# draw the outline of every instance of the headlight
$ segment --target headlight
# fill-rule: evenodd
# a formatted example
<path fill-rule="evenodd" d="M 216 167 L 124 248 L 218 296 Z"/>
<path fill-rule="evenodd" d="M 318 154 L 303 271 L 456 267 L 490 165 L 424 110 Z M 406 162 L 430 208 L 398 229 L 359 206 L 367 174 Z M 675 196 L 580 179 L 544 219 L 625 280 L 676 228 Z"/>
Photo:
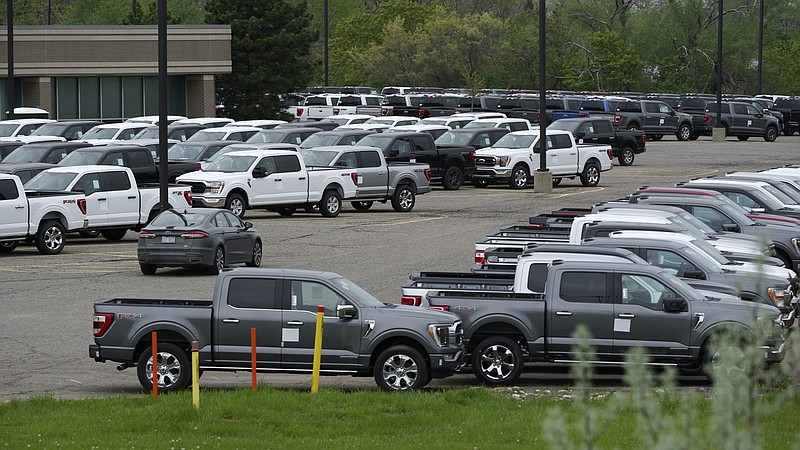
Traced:
<path fill-rule="evenodd" d="M 211 181 L 213 182 L 209 182 L 208 187 L 212 194 L 217 194 L 221 193 L 224 188 L 225 183 L 222 181 Z"/>
<path fill-rule="evenodd" d="M 504 166 L 508 165 L 510 158 L 509 156 L 503 156 L 498 158 L 498 163 L 500 166 Z"/>
<path fill-rule="evenodd" d="M 768 295 L 777 308 L 782 308 L 785 306 L 786 288 L 772 288 L 768 288 Z"/>
<path fill-rule="evenodd" d="M 797 252 L 800 253 L 800 238 L 792 238 L 791 241 L 792 245 Z"/>
<path fill-rule="evenodd" d="M 434 324 L 430 324 L 428 328 L 430 335 L 438 347 L 445 347 L 449 345 L 449 325 Z"/>
<path fill-rule="evenodd" d="M 762 334 L 766 338 L 770 338 L 782 335 L 782 330 L 780 316 L 774 318 L 763 316 L 761 317 L 757 317 L 756 322 L 756 327 Z"/>

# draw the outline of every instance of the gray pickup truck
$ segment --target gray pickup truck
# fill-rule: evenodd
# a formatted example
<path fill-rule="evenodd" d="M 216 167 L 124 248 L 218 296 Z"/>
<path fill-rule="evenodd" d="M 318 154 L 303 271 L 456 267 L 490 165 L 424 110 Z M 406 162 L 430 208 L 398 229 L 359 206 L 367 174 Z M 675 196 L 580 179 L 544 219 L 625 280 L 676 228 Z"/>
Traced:
<path fill-rule="evenodd" d="M 495 289 L 475 290 L 445 290 L 428 292 L 427 299 L 431 308 L 455 312 L 463 320 L 464 338 L 469 363 L 478 379 L 489 386 L 513 383 L 522 374 L 524 362 L 571 362 L 577 360 L 575 332 L 579 325 L 587 326 L 591 334 L 589 343 L 595 350 L 599 363 L 624 363 L 625 354 L 634 347 L 643 347 L 653 364 L 676 365 L 688 371 L 698 371 L 704 365 L 714 361 L 715 355 L 709 346 L 710 338 L 717 333 L 736 328 L 759 336 L 765 360 L 771 362 L 781 361 L 785 353 L 785 342 L 776 307 L 723 296 L 707 297 L 663 269 L 643 264 L 552 261 L 545 272 L 529 280 L 535 293 L 502 292 Z"/>
<path fill-rule="evenodd" d="M 307 167 L 322 166 L 342 167 L 356 170 L 353 174 L 356 187 L 356 196 L 348 199 L 357 211 L 368 211 L 376 201 L 383 203 L 389 201 L 396 212 L 407 212 L 413 209 L 416 199 L 416 195 L 428 193 L 431 189 L 430 183 L 431 173 L 429 165 L 424 163 L 387 162 L 381 150 L 375 147 L 338 145 L 317 147 L 301 150 L 301 154 Z"/>
<path fill-rule="evenodd" d="M 256 328 L 257 370 L 261 372 L 308 373 L 312 372 L 317 311 L 318 306 L 324 306 L 321 370 L 323 375 L 373 376 L 378 386 L 384 391 L 404 391 L 422 388 L 432 379 L 450 376 L 464 364 L 461 322 L 453 313 L 384 304 L 350 281 L 334 273 L 280 269 L 255 269 L 238 268 L 224 270 L 218 276 L 212 300 L 179 300 L 114 298 L 94 302 L 93 331 L 95 344 L 89 346 L 89 356 L 98 362 L 115 361 L 120 370 L 135 366 L 141 386 L 151 389 L 153 367 L 151 341 L 151 332 L 157 332 L 158 386 L 163 393 L 187 387 L 191 382 L 190 349 L 193 341 L 198 342 L 200 371 L 246 371 L 251 369 L 251 328 Z"/>

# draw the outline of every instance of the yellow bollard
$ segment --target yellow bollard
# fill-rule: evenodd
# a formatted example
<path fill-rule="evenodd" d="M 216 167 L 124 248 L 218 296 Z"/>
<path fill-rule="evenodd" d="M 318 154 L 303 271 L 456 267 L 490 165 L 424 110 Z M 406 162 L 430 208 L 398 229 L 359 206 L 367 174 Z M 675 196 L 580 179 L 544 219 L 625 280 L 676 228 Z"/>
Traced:
<path fill-rule="evenodd" d="M 314 350 L 313 369 L 311 393 L 315 393 L 318 392 L 321 360 L 322 340 L 322 332 L 324 312 L 324 306 L 318 306 L 317 311 L 315 342 Z"/>
<path fill-rule="evenodd" d="M 198 355 L 199 350 L 198 341 L 192 341 L 191 349 L 192 353 L 192 390 L 193 404 L 195 409 L 199 411 L 199 353 Z"/>

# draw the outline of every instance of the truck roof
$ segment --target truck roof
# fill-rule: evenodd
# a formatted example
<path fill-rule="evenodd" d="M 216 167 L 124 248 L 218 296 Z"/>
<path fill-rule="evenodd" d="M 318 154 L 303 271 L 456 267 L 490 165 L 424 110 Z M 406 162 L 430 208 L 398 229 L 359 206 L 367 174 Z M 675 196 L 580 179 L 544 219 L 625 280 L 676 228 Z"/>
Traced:
<path fill-rule="evenodd" d="M 265 154 L 265 150 L 269 150 L 269 155 L 281 156 L 288 155 L 298 155 L 297 151 L 292 150 L 270 149 L 252 149 L 250 150 L 246 150 L 234 151 L 226 153 L 225 155 L 238 156 L 262 156 Z"/>
<path fill-rule="evenodd" d="M 110 170 L 119 169 L 125 170 L 131 172 L 130 168 L 124 166 L 108 165 L 78 165 L 74 166 L 54 166 L 53 168 L 47 169 L 48 172 L 59 173 L 78 173 L 93 172 L 97 171 L 102 172 L 106 172 Z"/>
<path fill-rule="evenodd" d="M 310 278 L 331 280 L 339 278 L 343 276 L 332 272 L 324 272 L 309 270 L 281 268 L 258 268 L 237 267 L 233 268 L 224 268 L 219 276 L 257 276 L 273 277 L 277 276 L 306 277 Z"/>

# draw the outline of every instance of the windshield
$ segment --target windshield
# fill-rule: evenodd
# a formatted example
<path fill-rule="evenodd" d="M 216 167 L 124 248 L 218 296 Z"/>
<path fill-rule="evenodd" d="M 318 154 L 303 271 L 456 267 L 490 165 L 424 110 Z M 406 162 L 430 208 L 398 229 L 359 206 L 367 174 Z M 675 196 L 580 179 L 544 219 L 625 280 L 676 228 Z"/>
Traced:
<path fill-rule="evenodd" d="M 560 120 L 558 120 L 547 126 L 548 129 L 560 130 L 569 131 L 575 134 L 581 122 L 575 122 Z"/>
<path fill-rule="evenodd" d="M 286 134 L 286 132 L 282 131 L 262 131 L 255 134 L 246 141 L 248 143 L 280 143 Z"/>
<path fill-rule="evenodd" d="M 783 205 L 795 205 L 798 203 L 785 193 L 773 185 L 771 184 L 763 183 L 762 188 L 774 197 L 779 202 Z"/>
<path fill-rule="evenodd" d="M 19 125 L 17 124 L 0 124 L 0 137 L 9 137 L 13 135 L 19 127 Z"/>
<path fill-rule="evenodd" d="M 333 122 L 341 126 L 342 125 L 355 124 L 362 123 L 368 119 L 353 119 L 341 117 L 329 117 L 324 120 L 328 121 Z"/>
<path fill-rule="evenodd" d="M 339 135 L 324 135 L 320 133 L 317 133 L 310 136 L 300 144 L 300 148 L 309 148 L 323 146 L 331 146 L 336 144 L 340 137 Z"/>
<path fill-rule="evenodd" d="M 666 277 L 671 284 L 680 286 L 680 292 L 685 292 L 687 295 L 686 301 L 700 301 L 704 300 L 704 296 L 698 291 L 682 280 L 666 271 L 662 274 Z"/>
<path fill-rule="evenodd" d="M 227 132 L 223 131 L 199 131 L 186 140 L 201 141 L 222 140 L 226 139 Z"/>
<path fill-rule="evenodd" d="M 65 126 L 61 124 L 45 124 L 35 129 L 31 134 L 31 136 L 59 136 L 64 132 Z"/>
<path fill-rule="evenodd" d="M 435 140 L 435 144 L 442 145 L 467 145 L 471 139 L 473 135 L 472 133 L 468 133 L 447 131 Z"/>
<path fill-rule="evenodd" d="M 783 181 L 778 181 L 775 186 L 793 200 L 791 204 L 795 205 L 800 204 L 800 190 L 797 186 L 792 183 L 787 182 Z"/>
<path fill-rule="evenodd" d="M 168 149 L 168 160 L 196 160 L 200 156 L 201 152 L 205 149 L 205 145 L 196 145 L 184 143 L 176 144 Z"/>
<path fill-rule="evenodd" d="M 207 166 L 205 170 L 211 172 L 222 172 L 231 173 L 248 171 L 256 158 L 255 156 L 240 156 L 225 154 L 216 159 Z"/>
<path fill-rule="evenodd" d="M 333 160 L 339 153 L 335 151 L 304 150 L 300 152 L 306 166 L 329 166 Z"/>
<path fill-rule="evenodd" d="M 159 139 L 159 128 L 146 128 L 141 131 L 135 135 L 134 135 L 132 139 Z"/>
<path fill-rule="evenodd" d="M 206 160 L 207 163 L 210 163 L 216 160 L 223 155 L 230 152 L 235 151 L 252 150 L 257 148 L 255 147 L 250 147 L 246 148 L 233 146 L 224 147 L 217 152 Z"/>
<path fill-rule="evenodd" d="M 497 127 L 497 122 L 491 121 L 474 120 L 466 124 L 465 124 L 463 128 L 492 128 Z"/>
<path fill-rule="evenodd" d="M 511 133 L 513 134 L 506 134 L 491 146 L 494 148 L 508 148 L 515 149 L 530 148 L 538 137 L 535 135 L 520 135 Z"/>
<path fill-rule="evenodd" d="M 706 240 L 698 239 L 694 239 L 688 244 L 692 249 L 696 249 L 697 252 L 707 258 L 715 262 L 716 265 L 722 265 L 729 264 L 730 260 L 723 255 L 720 251 Z"/>
<path fill-rule="evenodd" d="M 53 172 L 43 171 L 32 178 L 24 185 L 25 189 L 34 190 L 50 190 L 65 191 L 69 185 L 76 177 L 78 173 L 66 172 Z"/>
<path fill-rule="evenodd" d="M 425 119 L 424 119 L 419 122 L 420 124 L 429 125 L 448 126 L 447 121 L 443 119 L 435 119 L 427 118 Z"/>
<path fill-rule="evenodd" d="M 363 123 L 368 124 L 381 124 L 393 126 L 395 124 L 396 120 L 392 119 L 386 119 L 372 118 Z"/>
<path fill-rule="evenodd" d="M 155 227 L 169 228 L 176 227 L 186 227 L 195 226 L 203 222 L 208 215 L 208 213 L 191 212 L 181 213 L 174 210 L 169 210 L 155 217 L 148 225 L 148 228 Z"/>
<path fill-rule="evenodd" d="M 367 146 L 376 147 L 382 149 L 382 150 L 388 147 L 394 139 L 392 136 L 368 135 L 359 141 L 358 144 L 360 146 Z"/>
<path fill-rule="evenodd" d="M 25 148 L 20 147 L 11 152 L 2 162 L 5 163 L 27 163 L 40 162 L 47 153 L 47 148 L 33 148 L 29 147 Z"/>
<path fill-rule="evenodd" d="M 93 165 L 98 164 L 100 159 L 103 155 L 103 152 L 86 152 L 78 150 L 70 153 L 59 162 L 58 165 L 63 166 Z"/>
<path fill-rule="evenodd" d="M 709 272 L 720 272 L 720 265 L 715 260 L 698 249 L 687 245 L 688 246 L 683 247 L 683 251 L 689 260 L 696 265 Z"/>
<path fill-rule="evenodd" d="M 113 139 L 120 129 L 114 128 L 99 128 L 95 127 L 86 132 L 82 137 L 82 139 Z"/>
<path fill-rule="evenodd" d="M 344 277 L 331 280 L 332 283 L 340 289 L 350 294 L 351 298 L 354 298 L 361 307 L 382 307 L 386 305 L 354 283 Z"/>

